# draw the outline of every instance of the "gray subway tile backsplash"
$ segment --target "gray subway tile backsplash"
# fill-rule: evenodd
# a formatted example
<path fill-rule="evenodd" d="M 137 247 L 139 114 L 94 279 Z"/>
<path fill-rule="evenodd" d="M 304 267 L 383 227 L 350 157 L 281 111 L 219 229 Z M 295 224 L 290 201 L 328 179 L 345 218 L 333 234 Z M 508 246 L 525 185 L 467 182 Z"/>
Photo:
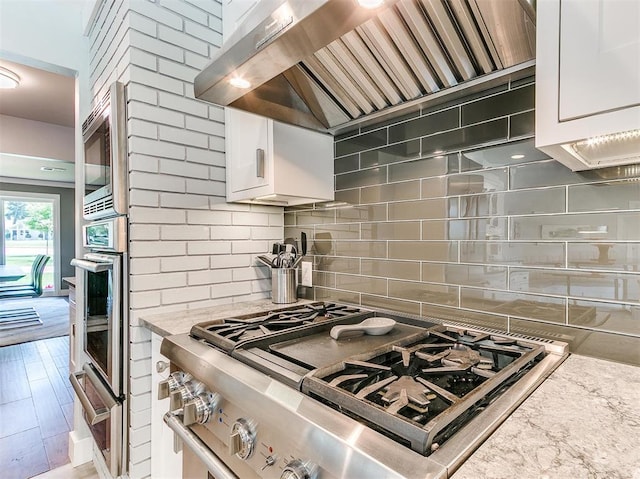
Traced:
<path fill-rule="evenodd" d="M 361 262 L 362 274 L 366 276 L 372 276 L 420 281 L 420 268 L 419 263 L 412 261 L 375 260 L 369 259 L 362 259 Z"/>
<path fill-rule="evenodd" d="M 336 174 L 359 170 L 360 166 L 360 157 L 358 153 L 351 155 L 342 157 L 334 160 L 334 173 Z"/>
<path fill-rule="evenodd" d="M 446 218 L 452 215 L 457 216 L 457 201 L 449 198 L 435 198 L 415 201 L 401 201 L 388 204 L 388 214 L 389 220 L 418 220 L 424 218 Z"/>
<path fill-rule="evenodd" d="M 360 162 L 361 168 L 368 168 L 412 159 L 420 156 L 420 144 L 419 140 L 413 140 L 400 143 L 398 143 L 373 150 L 371 150 L 360 153 Z"/>
<path fill-rule="evenodd" d="M 438 132 L 454 129 L 459 126 L 459 108 L 453 108 L 446 110 L 440 111 L 424 116 L 394 125 L 389 127 L 389 140 L 391 143 L 404 141 L 410 139 L 417 138 Z"/>
<path fill-rule="evenodd" d="M 336 209 L 336 221 L 343 222 L 356 222 L 379 221 L 385 221 L 387 218 L 387 204 L 374 204 L 372 205 L 359 205 L 340 208 Z"/>
<path fill-rule="evenodd" d="M 532 216 L 511 217 L 511 240 L 544 240 L 577 242 L 584 241 L 595 244 L 602 243 L 608 243 L 612 241 L 636 241 L 640 239 L 640 210 L 636 212 L 615 213 L 617 212 L 580 214 L 567 214 Z"/>
<path fill-rule="evenodd" d="M 389 243 L 389 258 L 394 259 L 428 261 L 441 261 L 446 262 L 455 261 L 458 255 L 458 246 L 457 242 L 449 241 L 394 241 Z"/>
<path fill-rule="evenodd" d="M 378 239 L 383 240 L 421 240 L 421 225 L 419 221 L 406 222 L 388 222 L 362 223 L 362 239 L 367 239 L 374 240 Z"/>
<path fill-rule="evenodd" d="M 505 140 L 508 138 L 508 122 L 506 118 L 501 118 L 470 126 L 436 134 L 422 138 L 422 143 L 421 150 L 423 155 L 430 155 L 463 148 L 474 145 Z"/>
<path fill-rule="evenodd" d="M 568 265 L 571 268 L 598 270 L 604 270 L 628 272 L 636 272 L 640 271 L 640 243 L 625 242 L 621 243 L 568 243 L 567 247 Z"/>
<path fill-rule="evenodd" d="M 396 201 L 416 199 L 420 199 L 421 189 L 420 181 L 416 180 L 414 181 L 407 181 L 361 188 L 360 200 L 362 204 Z M 424 190 L 424 181 L 423 188 Z"/>
<path fill-rule="evenodd" d="M 441 305 L 458 306 L 459 296 L 459 287 L 432 283 L 389 280 L 389 295 L 398 298 Z"/>
<path fill-rule="evenodd" d="M 444 155 L 406 162 L 389 166 L 389 181 L 392 182 L 410 180 L 427 177 L 438 176 L 457 171 L 458 158 L 457 155 L 451 155 L 445 156 Z"/>
<path fill-rule="evenodd" d="M 465 241 L 460 243 L 460 262 L 475 263 L 494 265 L 523 265 L 557 267 L 564 267 L 565 261 L 565 243 L 502 242 L 496 241 Z"/>
<path fill-rule="evenodd" d="M 624 181 L 620 182 L 600 183 L 588 185 L 576 185 L 568 187 L 568 207 L 570 212 L 600 211 L 605 210 L 627 210 L 640 208 L 640 181 L 630 182 Z"/>
<path fill-rule="evenodd" d="M 568 341 L 572 351 L 640 365 L 640 188 L 638 167 L 572 172 L 534 147 L 533 83 L 529 80 L 501 88 L 442 106 L 423 109 L 423 116 L 408 115 L 353 130 L 336 139 L 336 202 L 286 210 L 285 232 L 306 231 L 310 238 L 310 255 L 314 261 L 315 299 L 350 303 L 528 335 Z"/>
<path fill-rule="evenodd" d="M 378 278 L 356 275 L 336 274 L 336 288 L 356 292 L 381 295 L 387 295 L 387 278 Z"/>
<path fill-rule="evenodd" d="M 528 110 L 534 109 L 534 103 L 535 85 L 529 85 L 524 87 L 508 91 L 474 101 L 461 106 L 461 117 L 463 126 L 488 120 Z"/>
<path fill-rule="evenodd" d="M 387 182 L 387 166 L 383 167 L 379 167 L 336 175 L 336 190 L 349 189 L 358 187 L 382 184 Z"/>
<path fill-rule="evenodd" d="M 574 172 L 554 160 L 548 160 L 515 166 L 510 169 L 511 177 L 511 181 L 510 185 L 512 189 L 530 188 L 572 184 L 577 184 L 592 181 L 596 178 L 595 173 L 587 171 L 585 172 Z"/>
<path fill-rule="evenodd" d="M 336 157 L 339 157 L 382 146 L 388 144 L 388 138 L 387 129 L 385 128 L 363 134 L 351 137 L 344 140 L 337 141 L 335 144 L 335 153 Z"/>
<path fill-rule="evenodd" d="M 534 111 L 530 111 L 514 115 L 510 117 L 509 136 L 511 138 L 516 138 L 533 135 L 535 131 L 535 115 Z"/>

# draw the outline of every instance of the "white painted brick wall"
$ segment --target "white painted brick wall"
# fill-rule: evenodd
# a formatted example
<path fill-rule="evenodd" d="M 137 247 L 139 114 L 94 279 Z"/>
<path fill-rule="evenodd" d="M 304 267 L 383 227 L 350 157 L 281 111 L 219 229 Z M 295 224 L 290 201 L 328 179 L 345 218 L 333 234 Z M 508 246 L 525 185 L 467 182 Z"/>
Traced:
<path fill-rule="evenodd" d="M 256 266 L 255 255 L 269 251 L 271 242 L 282 239 L 284 222 L 281 208 L 225 203 L 224 109 L 193 98 L 193 79 L 222 43 L 222 0 L 104 0 L 89 34 L 91 48 L 90 71 L 94 96 L 101 96 L 111 81 L 122 80 L 127 86 L 128 141 L 130 177 L 130 295 L 130 356 L 129 367 L 130 379 L 129 476 L 133 478 L 149 477 L 151 447 L 150 408 L 155 385 L 151 384 L 151 333 L 139 324 L 139 318 L 150 314 L 268 297 L 270 288 L 268 274 Z"/>

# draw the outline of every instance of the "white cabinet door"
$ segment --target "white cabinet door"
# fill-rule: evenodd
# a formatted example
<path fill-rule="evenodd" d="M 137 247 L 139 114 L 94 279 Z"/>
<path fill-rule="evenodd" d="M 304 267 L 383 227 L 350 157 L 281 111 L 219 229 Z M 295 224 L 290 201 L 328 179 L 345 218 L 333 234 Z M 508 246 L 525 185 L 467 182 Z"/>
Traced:
<path fill-rule="evenodd" d="M 334 200 L 333 178 L 333 136 L 270 120 L 261 116 L 229 108 L 225 108 L 226 132 L 226 153 L 227 201 L 251 202 L 283 206 Z"/>
<path fill-rule="evenodd" d="M 640 104 L 640 2 L 636 0 L 563 0 L 560 5 L 560 35 L 559 114 L 560 121 L 592 115 Z"/>
<path fill-rule="evenodd" d="M 270 180 L 272 151 L 271 146 L 270 122 L 264 117 L 226 108 L 225 112 L 226 130 L 226 160 L 229 180 L 227 186 L 233 192 L 250 190 L 267 185 Z"/>
<path fill-rule="evenodd" d="M 163 338 L 152 332 L 152 374 L 151 407 L 151 478 L 182 478 L 182 452 L 174 453 L 173 448 L 173 433 L 163 421 L 164 414 L 169 411 L 169 399 L 158 400 L 157 391 L 158 383 L 167 378 L 170 372 L 168 367 L 160 373 L 156 370 L 156 365 L 160 360 L 168 365 L 168 359 L 160 354 L 160 347 Z"/>

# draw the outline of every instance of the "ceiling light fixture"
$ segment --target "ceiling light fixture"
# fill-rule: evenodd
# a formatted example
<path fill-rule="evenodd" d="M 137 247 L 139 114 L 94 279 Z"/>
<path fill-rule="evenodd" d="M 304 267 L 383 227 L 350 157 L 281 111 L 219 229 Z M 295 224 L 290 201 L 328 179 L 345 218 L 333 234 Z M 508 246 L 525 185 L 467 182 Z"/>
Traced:
<path fill-rule="evenodd" d="M 521 159 L 525 157 L 525 155 L 523 154 L 515 154 L 511 156 L 511 159 Z"/>
<path fill-rule="evenodd" d="M 372 9 L 376 8 L 380 6 L 384 3 L 384 0 L 358 0 L 358 3 L 363 7 L 368 9 Z"/>
<path fill-rule="evenodd" d="M 0 67 L 0 88 L 5 89 L 10 89 L 15 88 L 19 85 L 20 81 L 20 77 L 13 72 L 5 68 Z"/>
<path fill-rule="evenodd" d="M 237 88 L 243 89 L 247 89 L 251 86 L 250 82 L 242 78 L 238 77 L 234 77 L 229 80 L 229 83 L 233 86 Z"/>

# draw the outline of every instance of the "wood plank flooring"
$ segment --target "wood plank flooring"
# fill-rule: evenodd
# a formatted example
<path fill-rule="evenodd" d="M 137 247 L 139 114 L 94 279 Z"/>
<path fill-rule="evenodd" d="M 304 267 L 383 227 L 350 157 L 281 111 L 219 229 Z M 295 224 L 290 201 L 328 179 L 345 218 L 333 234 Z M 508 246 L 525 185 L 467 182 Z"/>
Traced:
<path fill-rule="evenodd" d="M 68 336 L 64 336 L 8 346 L 0 347 L 0 469 L 2 478 L 19 479 L 26 479 L 59 467 L 68 463 L 68 433 L 73 427 L 73 393 L 68 378 L 69 349 Z"/>

